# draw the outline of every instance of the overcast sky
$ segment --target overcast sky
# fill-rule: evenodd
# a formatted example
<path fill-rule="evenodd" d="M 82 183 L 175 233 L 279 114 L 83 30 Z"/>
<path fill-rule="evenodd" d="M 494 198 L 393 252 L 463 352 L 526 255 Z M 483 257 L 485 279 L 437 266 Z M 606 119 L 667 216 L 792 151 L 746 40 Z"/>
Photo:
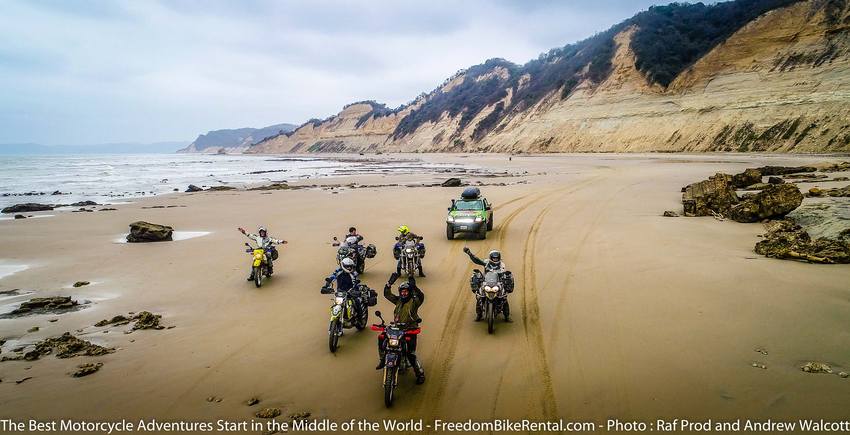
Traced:
<path fill-rule="evenodd" d="M 200 133 L 214 129 L 302 122 L 335 114 L 347 103 L 371 98 L 394 107 L 432 89 L 456 71 L 496 56 L 521 64 L 552 48 L 580 40 L 627 18 L 651 5 L 669 1 L 638 0 L 512 1 L 455 0 L 223 1 L 153 1 L 0 0 L 0 143 L 81 144 L 119 142 L 191 141 Z"/>

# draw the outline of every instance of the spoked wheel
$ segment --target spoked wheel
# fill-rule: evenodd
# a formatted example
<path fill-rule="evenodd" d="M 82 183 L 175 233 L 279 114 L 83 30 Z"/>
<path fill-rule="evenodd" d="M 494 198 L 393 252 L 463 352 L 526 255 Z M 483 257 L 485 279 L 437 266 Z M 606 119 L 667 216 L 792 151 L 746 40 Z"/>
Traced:
<path fill-rule="evenodd" d="M 485 315 L 487 320 L 488 328 L 488 333 L 493 334 L 495 329 L 494 324 L 495 319 L 494 304 L 491 302 L 487 302 L 485 309 Z"/>
<path fill-rule="evenodd" d="M 262 266 L 256 266 L 258 267 L 254 267 L 254 279 L 255 285 L 257 288 L 261 287 L 262 283 L 263 276 L 262 273 Z"/>
<path fill-rule="evenodd" d="M 329 328 L 329 349 L 331 353 L 335 353 L 338 348 L 339 335 L 340 323 L 336 321 L 332 321 Z"/>
<path fill-rule="evenodd" d="M 384 369 L 384 396 L 385 406 L 388 408 L 392 406 L 394 399 L 394 390 L 396 385 L 398 368 L 394 367 L 390 368 L 388 367 Z"/>

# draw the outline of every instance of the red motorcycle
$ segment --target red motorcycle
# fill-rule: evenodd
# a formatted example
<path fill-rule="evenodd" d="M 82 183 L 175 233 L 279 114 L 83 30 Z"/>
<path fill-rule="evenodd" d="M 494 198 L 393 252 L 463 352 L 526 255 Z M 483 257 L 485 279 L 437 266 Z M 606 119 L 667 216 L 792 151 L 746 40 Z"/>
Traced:
<path fill-rule="evenodd" d="M 383 374 L 384 399 L 386 407 L 391 407 L 394 399 L 394 391 L 398 384 L 398 376 L 411 368 L 409 344 L 412 339 L 422 331 L 418 326 L 414 328 L 406 324 L 393 322 L 386 326 L 379 310 L 374 313 L 381 319 L 382 324 L 372 324 L 371 329 L 380 333 L 378 338 L 385 343 L 384 367 Z"/>

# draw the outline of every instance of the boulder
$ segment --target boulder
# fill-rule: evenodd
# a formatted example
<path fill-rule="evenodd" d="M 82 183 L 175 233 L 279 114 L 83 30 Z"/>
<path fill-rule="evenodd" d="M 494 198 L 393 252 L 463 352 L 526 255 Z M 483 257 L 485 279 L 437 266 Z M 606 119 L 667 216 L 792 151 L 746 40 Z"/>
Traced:
<path fill-rule="evenodd" d="M 804 197 L 795 184 L 768 185 L 765 189 L 735 205 L 729 211 L 728 216 L 738 222 L 746 223 L 757 222 L 764 219 L 782 217 L 800 206 Z"/>
<path fill-rule="evenodd" d="M 732 176 L 732 183 L 734 187 L 739 188 L 750 186 L 754 184 L 761 183 L 762 179 L 762 173 L 757 169 L 752 168 L 748 168 L 743 172 Z"/>
<path fill-rule="evenodd" d="M 85 286 L 90 284 L 90 282 L 88 281 L 78 281 L 73 284 L 73 287 L 77 288 L 80 287 Z"/>
<path fill-rule="evenodd" d="M 734 205 L 738 203 L 738 198 L 734 189 L 731 183 L 731 176 L 725 174 L 719 173 L 706 180 L 691 184 L 685 187 L 682 196 L 682 200 L 685 216 L 708 216 L 714 213 L 725 214 Z"/>
<path fill-rule="evenodd" d="M 278 408 L 265 408 L 255 413 L 256 418 L 271 419 L 277 417 L 281 415 L 281 410 Z"/>
<path fill-rule="evenodd" d="M 28 301 L 23 302 L 18 308 L 9 313 L 10 315 L 29 313 L 33 311 L 42 312 L 54 312 L 75 307 L 79 303 L 68 296 L 57 296 L 55 297 L 45 297 L 33 298 Z"/>
<path fill-rule="evenodd" d="M 442 188 L 443 187 L 458 187 L 462 186 L 462 180 L 458 178 L 450 178 L 441 183 Z"/>
<path fill-rule="evenodd" d="M 807 196 L 812 197 L 820 197 L 824 196 L 824 190 L 820 188 L 816 187 L 813 187 L 808 190 L 807 195 Z"/>
<path fill-rule="evenodd" d="M 850 185 L 840 188 L 831 189 L 826 192 L 828 196 L 833 197 L 850 197 Z"/>
<path fill-rule="evenodd" d="M 666 217 L 677 217 L 680 215 L 674 211 L 670 210 L 668 210 L 663 212 L 663 216 Z"/>
<path fill-rule="evenodd" d="M 161 315 L 157 315 L 147 311 L 142 311 L 131 319 L 136 321 L 132 329 L 134 330 L 149 329 L 154 329 L 158 330 L 165 329 L 160 324 Z"/>
<path fill-rule="evenodd" d="M 101 205 L 93 201 L 87 200 L 86 201 L 74 202 L 76 203 L 69 204 L 69 206 L 80 207 L 82 207 L 99 205 Z"/>
<path fill-rule="evenodd" d="M 771 184 L 782 184 L 786 182 L 782 179 L 783 178 L 773 176 L 770 176 L 768 179 L 768 183 Z"/>
<path fill-rule="evenodd" d="M 133 243 L 149 242 L 172 241 L 173 227 L 161 225 L 142 221 L 138 221 L 130 224 L 130 233 L 127 237 L 127 241 Z"/>
<path fill-rule="evenodd" d="M 115 352 L 115 348 L 106 348 L 78 338 L 73 336 L 69 332 L 65 332 L 62 336 L 58 337 L 49 338 L 35 344 L 35 352 L 39 355 L 46 355 L 55 352 L 56 358 L 69 358 L 79 356 L 100 356 Z"/>
<path fill-rule="evenodd" d="M 21 214 L 16 214 L 15 216 L 14 214 L 14 219 L 26 219 L 26 216 Z"/>
<path fill-rule="evenodd" d="M 18 213 L 25 212 L 44 211 L 53 210 L 54 206 L 49 204 L 29 203 L 22 203 L 3 208 L 0 212 L 5 213 Z"/>
<path fill-rule="evenodd" d="M 195 185 L 191 184 L 187 187 L 187 188 L 185 192 L 199 192 L 203 190 L 203 189 Z"/>

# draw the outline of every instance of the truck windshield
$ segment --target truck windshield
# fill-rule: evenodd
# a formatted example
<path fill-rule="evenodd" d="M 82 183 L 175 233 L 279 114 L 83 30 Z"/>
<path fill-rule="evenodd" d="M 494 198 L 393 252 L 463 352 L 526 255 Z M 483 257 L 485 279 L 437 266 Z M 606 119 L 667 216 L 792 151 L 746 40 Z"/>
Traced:
<path fill-rule="evenodd" d="M 479 200 L 473 201 L 455 201 L 455 209 L 460 211 L 479 210 L 483 210 L 484 208 L 483 201 Z"/>

